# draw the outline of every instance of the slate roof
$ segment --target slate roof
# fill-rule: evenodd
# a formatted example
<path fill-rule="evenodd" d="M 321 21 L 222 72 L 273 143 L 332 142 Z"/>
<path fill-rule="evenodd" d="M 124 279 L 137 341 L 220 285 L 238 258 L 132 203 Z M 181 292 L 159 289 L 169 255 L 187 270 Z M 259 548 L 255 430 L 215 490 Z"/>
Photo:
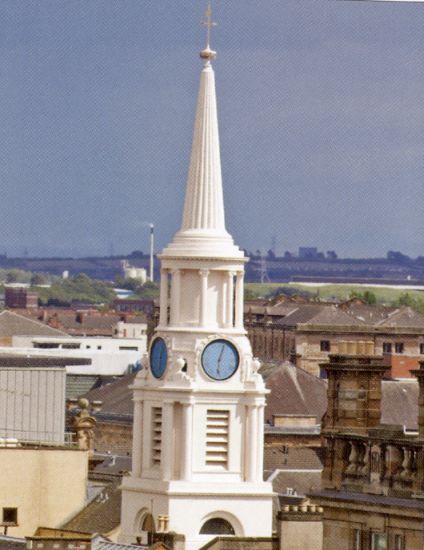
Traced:
<path fill-rule="evenodd" d="M 64 524 L 61 528 L 91 533 L 98 533 L 106 535 L 112 531 L 120 525 L 121 501 L 121 493 L 120 488 L 121 478 L 116 478 L 113 482 L 109 484 L 92 500 L 80 511 L 71 519 Z"/>
<path fill-rule="evenodd" d="M 266 387 L 272 391 L 267 397 L 267 404 L 265 412 L 265 419 L 267 423 L 271 423 L 273 414 L 287 414 L 314 415 L 319 423 L 327 408 L 327 382 L 309 373 L 286 362 L 287 363 L 266 365 L 260 370 L 265 379 Z M 409 380 L 382 381 L 382 422 L 386 424 L 400 424 L 411 430 L 417 429 L 418 404 L 418 382 L 414 379 Z M 110 383 L 90 391 L 83 396 L 91 400 L 99 400 L 103 402 L 102 409 L 98 415 L 102 419 L 108 415 L 120 416 L 130 424 L 133 412 L 132 392 L 129 388 L 137 374 L 133 373 L 120 378 Z"/>
<path fill-rule="evenodd" d="M 404 307 L 396 310 L 384 320 L 379 323 L 378 322 L 378 326 L 397 327 L 406 327 L 410 328 L 415 327 L 424 327 L 424 316 L 409 307 Z"/>
<path fill-rule="evenodd" d="M 26 538 L 21 538 L 10 536 L 0 535 L 0 550 L 26 550 Z"/>
<path fill-rule="evenodd" d="M 75 336 L 113 336 L 113 327 L 120 321 L 125 320 L 129 323 L 142 324 L 147 324 L 147 316 L 139 311 L 136 315 L 111 312 L 100 312 L 96 310 L 90 310 L 78 311 L 66 309 L 47 309 L 40 310 L 23 310 L 22 313 L 27 318 L 33 319 L 35 317 L 41 321 L 42 326 L 54 327 L 59 328 L 66 332 L 58 332 L 62 335 L 65 334 Z"/>
<path fill-rule="evenodd" d="M 267 422 L 271 422 L 273 414 L 298 414 L 315 415 L 319 423 L 326 410 L 327 406 L 327 382 L 312 375 L 301 369 L 295 367 L 289 363 L 284 363 L 269 369 L 264 376 L 267 388 L 272 391 L 267 397 L 267 404 L 265 412 L 265 418 Z M 389 381 L 382 381 L 382 424 L 400 424 L 411 430 L 417 430 L 418 406 L 418 383 L 416 379 Z"/>
<path fill-rule="evenodd" d="M 290 303 L 284 302 L 273 305 L 271 300 L 262 304 L 246 302 L 245 313 L 250 312 L 255 315 L 268 315 L 274 324 L 292 328 L 300 324 L 313 324 L 351 326 L 355 325 L 401 327 L 424 327 L 424 316 L 409 307 L 396 307 L 380 305 L 371 305 L 349 300 L 341 304 L 323 303 Z"/>
<path fill-rule="evenodd" d="M 290 489 L 294 490 L 298 496 L 305 496 L 309 491 L 319 490 L 321 486 L 321 469 L 313 472 L 298 472 L 277 470 L 267 479 L 271 482 L 274 491 L 279 494 L 287 494 L 289 488 Z"/>
<path fill-rule="evenodd" d="M 382 423 L 394 425 L 402 425 L 411 430 L 418 430 L 418 383 L 416 379 L 409 379 L 398 381 L 383 381 L 382 392 Z"/>
<path fill-rule="evenodd" d="M 366 323 L 372 325 L 383 321 L 389 317 L 392 313 L 399 308 L 394 307 L 379 305 L 357 304 L 353 304 L 346 307 L 342 304 L 340 307 L 347 313 L 352 316 Z"/>
<path fill-rule="evenodd" d="M 54 336 L 59 337 L 70 336 L 64 332 L 45 325 L 45 324 L 33 319 L 28 319 L 28 318 L 8 310 L 5 310 L 0 313 L 0 337 L 25 336 Z"/>
<path fill-rule="evenodd" d="M 13 354 L 13 348 L 10 348 L 11 352 L 4 353 L 0 351 L 0 368 L 14 367 L 23 368 L 34 368 L 57 367 L 65 367 L 69 365 L 91 365 L 91 359 L 82 357 L 44 356 L 36 354 L 32 355 L 26 355 L 17 353 Z"/>
<path fill-rule="evenodd" d="M 361 320 L 357 317 L 351 315 L 339 308 L 335 306 L 332 306 L 323 308 L 307 321 L 303 324 L 310 325 L 338 325 L 344 326 L 361 325 L 365 325 L 365 322 Z"/>
<path fill-rule="evenodd" d="M 264 452 L 264 471 L 274 471 L 275 469 L 284 470 L 313 470 L 322 471 L 322 462 L 320 456 L 320 450 L 309 447 L 295 447 L 280 446 L 276 447 L 265 447 Z"/>
<path fill-rule="evenodd" d="M 66 379 L 66 398 L 78 398 L 83 395 L 89 391 L 94 387 L 97 387 L 101 382 L 101 378 L 97 375 L 81 375 L 67 374 Z"/>
<path fill-rule="evenodd" d="M 129 545 L 103 540 L 99 540 L 97 543 L 97 540 L 93 546 L 92 544 L 92 550 L 129 550 L 133 549 L 136 550 L 140 550 L 140 548 L 150 548 L 146 545 Z"/>
<path fill-rule="evenodd" d="M 132 373 L 119 378 L 109 384 L 105 384 L 88 392 L 83 396 L 90 400 L 88 401 L 99 400 L 104 404 L 102 406 L 101 414 L 132 415 L 133 411 L 132 391 L 128 387 L 133 383 L 136 373 Z"/>
<path fill-rule="evenodd" d="M 294 414 L 313 415 L 317 417 L 319 423 L 326 410 L 327 405 L 326 401 L 327 383 L 311 374 L 288 363 L 283 363 L 269 370 L 265 381 L 266 387 L 272 391 L 267 397 L 267 404 L 265 412 L 265 418 L 267 422 L 271 422 L 273 414 Z"/>
<path fill-rule="evenodd" d="M 328 305 L 316 304 L 305 304 L 307 305 L 300 304 L 295 309 L 279 322 L 279 324 L 289 327 L 294 327 L 300 323 L 305 323 L 329 307 Z"/>

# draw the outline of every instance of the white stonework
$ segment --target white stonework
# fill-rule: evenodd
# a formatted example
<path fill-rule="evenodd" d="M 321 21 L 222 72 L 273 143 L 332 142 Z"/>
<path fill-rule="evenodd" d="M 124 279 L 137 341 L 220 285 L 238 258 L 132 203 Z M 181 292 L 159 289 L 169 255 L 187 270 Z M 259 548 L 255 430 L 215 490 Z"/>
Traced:
<path fill-rule="evenodd" d="M 158 516 L 168 516 L 167 529 L 185 536 L 185 549 L 192 550 L 199 548 L 216 535 L 211 533 L 201 534 L 202 528 L 208 520 L 215 519 L 215 525 L 229 524 L 237 536 L 272 536 L 272 487 L 263 481 L 263 428 L 266 391 L 243 326 L 243 282 L 245 258 L 225 228 L 214 76 L 211 62 L 215 53 L 208 48 L 200 54 L 206 61 L 202 73 L 182 226 L 161 256 L 161 279 L 160 318 L 153 342 L 159 337 L 166 343 L 167 367 L 159 379 L 152 375 L 151 355 L 144 360 L 144 367 L 134 382 L 134 429 L 132 474 L 123 480 L 121 542 L 134 543 L 137 537 L 145 538 L 150 514 L 158 528 Z M 202 354 L 206 346 L 219 339 L 216 363 L 218 375 L 226 341 L 233 345 L 239 358 L 238 369 L 226 380 L 217 380 L 208 376 L 202 366 Z"/>

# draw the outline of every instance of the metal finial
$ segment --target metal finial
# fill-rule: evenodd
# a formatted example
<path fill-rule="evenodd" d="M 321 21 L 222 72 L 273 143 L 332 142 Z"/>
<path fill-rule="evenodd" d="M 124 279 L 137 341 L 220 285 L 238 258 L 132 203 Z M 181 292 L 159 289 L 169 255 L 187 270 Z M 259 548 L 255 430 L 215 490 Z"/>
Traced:
<path fill-rule="evenodd" d="M 205 19 L 201 22 L 207 29 L 207 39 L 206 48 L 200 53 L 200 57 L 208 61 L 216 57 L 216 53 L 210 47 L 211 32 L 211 28 L 218 24 L 212 20 L 212 12 L 211 1 L 209 0 L 207 10 L 205 14 Z"/>

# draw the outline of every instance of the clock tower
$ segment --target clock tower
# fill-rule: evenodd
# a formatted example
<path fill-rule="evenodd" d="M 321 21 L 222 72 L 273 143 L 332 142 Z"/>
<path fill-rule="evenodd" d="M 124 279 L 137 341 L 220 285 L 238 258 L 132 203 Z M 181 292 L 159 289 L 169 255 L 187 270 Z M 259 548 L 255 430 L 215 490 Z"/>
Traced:
<path fill-rule="evenodd" d="M 209 47 L 211 12 L 207 11 L 208 42 L 200 56 L 204 63 L 201 74 L 191 158 L 181 228 L 161 254 L 160 319 L 142 370 L 134 381 L 134 425 L 132 474 L 122 481 L 122 503 L 121 542 L 134 543 L 137 538 L 145 541 L 149 533 L 162 530 L 171 531 L 184 536 L 184 548 L 195 550 L 217 535 L 270 537 L 272 533 L 272 487 L 263 481 L 263 432 L 266 389 L 258 372 L 259 362 L 252 357 L 252 350 L 243 325 L 243 302 L 244 254 L 234 243 L 225 226 L 214 74 L 212 63 L 217 54 Z"/>

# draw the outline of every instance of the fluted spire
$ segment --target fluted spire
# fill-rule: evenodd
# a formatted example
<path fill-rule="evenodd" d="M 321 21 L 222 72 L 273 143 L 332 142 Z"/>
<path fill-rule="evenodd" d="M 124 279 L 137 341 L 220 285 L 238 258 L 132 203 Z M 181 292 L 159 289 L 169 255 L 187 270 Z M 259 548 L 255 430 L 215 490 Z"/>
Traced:
<path fill-rule="evenodd" d="M 205 63 L 201 75 L 194 130 L 190 164 L 188 176 L 181 229 L 176 234 L 173 241 L 164 251 L 164 255 L 179 255 L 225 257 L 240 257 L 244 254 L 235 246 L 231 237 L 226 230 L 225 223 L 218 124 L 214 71 L 210 62 L 216 57 L 216 53 L 210 47 L 210 29 L 214 24 L 211 19 L 211 12 L 209 7 L 205 24 L 208 28 L 207 43 L 206 48 L 200 52 L 200 57 Z"/>
<path fill-rule="evenodd" d="M 208 58 L 201 74 L 200 88 L 197 107 L 192 150 L 186 193 L 182 226 L 182 230 L 192 229 L 213 230 L 225 233 L 224 205 L 223 198 L 220 153 L 214 72 Z"/>

